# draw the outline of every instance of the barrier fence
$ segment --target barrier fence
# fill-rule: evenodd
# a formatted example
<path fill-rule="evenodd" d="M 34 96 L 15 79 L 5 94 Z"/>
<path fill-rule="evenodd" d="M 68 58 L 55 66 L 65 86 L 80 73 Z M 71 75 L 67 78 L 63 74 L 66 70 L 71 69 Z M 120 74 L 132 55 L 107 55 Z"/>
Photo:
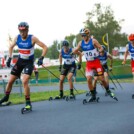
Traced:
<path fill-rule="evenodd" d="M 58 79 L 49 72 L 47 70 L 43 69 L 41 70 L 39 70 L 39 74 L 38 85 L 41 84 L 54 84 L 59 82 L 59 79 Z M 122 79 L 132 79 L 133 77 L 131 73 L 130 72 L 129 70 L 129 74 L 123 74 L 119 73 L 121 74 L 117 74 L 121 71 L 125 73 L 126 68 L 127 69 L 130 69 L 130 66 L 127 67 L 126 65 L 126 67 L 122 66 L 115 66 L 114 69 L 113 74 L 114 72 L 114 78 L 111 74 L 111 78 L 114 80 L 117 79 L 121 80 Z M 86 82 L 86 79 L 83 74 L 85 74 L 82 68 L 80 71 L 78 70 L 77 69 L 76 82 Z M 20 95 L 21 97 L 22 95 L 22 93 L 23 91 L 21 79 L 17 79 L 14 84 L 13 87 L 17 87 L 19 89 Z M 0 93 L 4 93 L 5 91 L 6 85 L 8 81 L 6 80 L 0 80 L 0 89 L 1 87 Z M 29 84 L 34 86 L 35 85 L 37 84 L 36 81 L 34 74 L 32 74 L 32 76 L 29 82 Z M 60 74 L 57 70 L 58 69 L 51 69 L 51 70 L 53 73 L 54 74 L 59 78 Z M 67 79 L 65 79 L 65 82 L 67 82 Z"/>

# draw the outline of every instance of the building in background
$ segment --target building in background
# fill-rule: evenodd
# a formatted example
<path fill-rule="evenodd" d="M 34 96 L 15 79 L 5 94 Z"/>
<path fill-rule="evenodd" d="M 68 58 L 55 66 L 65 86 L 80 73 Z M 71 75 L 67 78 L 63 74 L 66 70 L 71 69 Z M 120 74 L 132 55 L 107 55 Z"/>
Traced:
<path fill-rule="evenodd" d="M 124 59 L 124 55 L 126 50 L 126 47 L 114 47 L 113 51 L 112 49 L 112 54 L 114 59 Z M 131 59 L 130 55 L 128 55 L 127 59 Z"/>

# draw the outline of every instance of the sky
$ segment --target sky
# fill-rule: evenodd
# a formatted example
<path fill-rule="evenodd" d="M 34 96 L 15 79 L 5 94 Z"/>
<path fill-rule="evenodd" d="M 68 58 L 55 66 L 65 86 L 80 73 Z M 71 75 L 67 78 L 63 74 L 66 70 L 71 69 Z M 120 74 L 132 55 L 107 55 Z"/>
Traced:
<path fill-rule="evenodd" d="M 29 34 L 32 34 L 38 38 L 48 46 L 51 46 L 54 40 L 58 40 L 59 41 L 64 40 L 65 36 L 69 36 L 71 34 L 78 34 L 81 28 L 85 27 L 84 26 L 83 22 L 87 19 L 86 13 L 91 11 L 93 8 L 95 3 L 100 3 L 104 6 L 111 6 L 111 8 L 114 12 L 115 19 L 118 21 L 118 20 L 125 19 L 125 20 L 126 21 L 121 24 L 122 28 L 122 32 L 124 32 L 128 34 L 133 33 L 134 33 L 134 26 L 133 11 L 134 1 L 130 0 L 125 1 L 127 0 L 122 1 L 118 0 L 22 0 L 1 0 L 0 3 L 0 51 L 7 50 L 8 50 L 8 35 L 10 34 L 13 38 L 18 34 L 18 30 L 17 28 L 18 24 L 22 21 L 27 21 L 30 27 L 29 30 Z"/>

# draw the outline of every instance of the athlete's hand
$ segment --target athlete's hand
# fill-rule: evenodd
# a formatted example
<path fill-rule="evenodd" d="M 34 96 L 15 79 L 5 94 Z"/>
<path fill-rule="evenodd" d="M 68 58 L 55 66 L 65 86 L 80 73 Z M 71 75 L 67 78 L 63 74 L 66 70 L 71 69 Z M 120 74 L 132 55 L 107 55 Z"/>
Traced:
<path fill-rule="evenodd" d="M 38 60 L 37 65 L 38 63 L 38 67 L 39 66 L 43 64 L 43 61 L 44 57 L 42 55 Z"/>
<path fill-rule="evenodd" d="M 125 59 L 122 63 L 122 65 L 125 65 L 126 63 Z"/>
<path fill-rule="evenodd" d="M 12 59 L 13 58 L 9 57 L 6 63 L 7 67 L 10 67 L 10 64 Z"/>
<path fill-rule="evenodd" d="M 59 67 L 59 72 L 61 72 L 62 66 L 61 64 Z"/>
<path fill-rule="evenodd" d="M 81 68 L 81 64 L 80 62 L 77 66 L 77 69 L 80 70 Z"/>

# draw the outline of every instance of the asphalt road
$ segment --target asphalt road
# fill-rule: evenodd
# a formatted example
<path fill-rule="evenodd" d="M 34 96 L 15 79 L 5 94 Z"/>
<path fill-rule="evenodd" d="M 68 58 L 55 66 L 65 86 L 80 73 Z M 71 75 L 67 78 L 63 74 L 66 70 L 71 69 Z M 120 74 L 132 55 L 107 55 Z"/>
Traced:
<path fill-rule="evenodd" d="M 76 96 L 76 100 L 72 101 L 59 100 L 51 101 L 44 101 L 40 102 L 32 103 L 33 107 L 33 111 L 29 113 L 21 115 L 21 108 L 25 105 L 17 105 L 2 107 L 0 107 L 0 134 L 134 134 L 134 100 L 130 98 L 134 92 L 133 84 L 126 83 L 122 83 L 124 90 L 120 88 L 114 91 L 119 100 L 118 102 L 109 97 L 104 95 L 104 91 L 101 87 L 97 87 L 98 95 L 100 98 L 100 103 L 92 103 L 84 105 L 82 103 L 83 99 L 88 98 L 84 94 Z M 87 84 L 75 84 L 76 88 L 84 89 L 87 90 Z"/>

